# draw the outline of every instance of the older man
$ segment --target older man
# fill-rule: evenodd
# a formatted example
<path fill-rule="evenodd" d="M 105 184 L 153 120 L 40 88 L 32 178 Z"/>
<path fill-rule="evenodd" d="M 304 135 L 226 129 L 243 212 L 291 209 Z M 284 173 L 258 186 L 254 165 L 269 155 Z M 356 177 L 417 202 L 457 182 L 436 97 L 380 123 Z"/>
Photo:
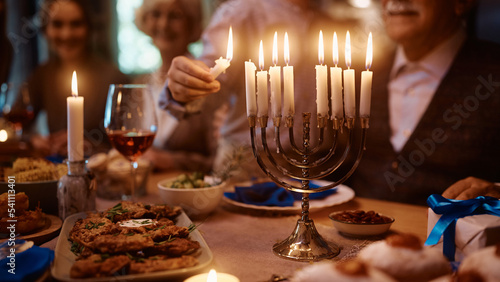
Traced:
<path fill-rule="evenodd" d="M 392 60 L 378 60 L 391 62 L 385 70 L 375 71 L 379 81 L 374 82 L 372 114 L 366 154 L 349 184 L 354 187 L 358 195 L 412 203 L 423 204 L 430 194 L 441 193 L 448 187 L 461 179 L 472 176 L 495 182 L 500 181 L 500 116 L 498 112 L 500 105 L 500 48 L 490 43 L 480 41 L 465 32 L 465 15 L 475 3 L 471 0 L 398 0 L 383 0 L 382 4 L 384 20 L 388 34 L 398 45 Z M 489 191 L 499 192 L 492 183 L 470 178 L 452 187 L 444 195 L 449 197 L 470 196 Z"/>

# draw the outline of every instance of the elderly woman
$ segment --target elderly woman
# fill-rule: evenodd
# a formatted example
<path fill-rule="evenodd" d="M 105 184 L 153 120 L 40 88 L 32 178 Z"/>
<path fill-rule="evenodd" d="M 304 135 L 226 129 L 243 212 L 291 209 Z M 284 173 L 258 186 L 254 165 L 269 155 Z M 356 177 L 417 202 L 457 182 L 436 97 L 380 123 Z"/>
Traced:
<path fill-rule="evenodd" d="M 173 58 L 180 55 L 193 57 L 188 50 L 188 45 L 198 39 L 202 30 L 202 7 L 199 0 L 144 0 L 143 4 L 137 9 L 135 22 L 138 28 L 150 37 L 153 43 L 158 49 L 161 55 L 162 63 L 158 70 L 153 73 L 138 78 L 138 82 L 147 83 L 153 86 L 156 101 L 164 83 Z M 212 166 L 216 148 L 215 128 L 213 116 L 203 115 L 194 115 L 180 122 L 161 109 L 157 108 L 158 121 L 159 125 L 153 148 L 147 151 L 144 157 L 151 160 L 157 170 L 184 170 L 209 172 Z"/>

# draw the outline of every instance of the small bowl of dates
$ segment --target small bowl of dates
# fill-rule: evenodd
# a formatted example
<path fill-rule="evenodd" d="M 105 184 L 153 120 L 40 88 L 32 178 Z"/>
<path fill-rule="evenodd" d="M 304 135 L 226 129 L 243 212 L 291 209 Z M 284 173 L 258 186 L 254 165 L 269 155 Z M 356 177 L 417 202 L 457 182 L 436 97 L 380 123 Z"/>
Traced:
<path fill-rule="evenodd" d="M 379 235 L 387 232 L 392 224 L 395 220 L 394 218 L 380 214 L 374 211 L 352 210 L 347 210 L 343 211 L 340 211 L 329 214 L 329 218 L 331 219 L 334 226 L 338 231 L 344 234 L 354 236 L 370 236 Z"/>

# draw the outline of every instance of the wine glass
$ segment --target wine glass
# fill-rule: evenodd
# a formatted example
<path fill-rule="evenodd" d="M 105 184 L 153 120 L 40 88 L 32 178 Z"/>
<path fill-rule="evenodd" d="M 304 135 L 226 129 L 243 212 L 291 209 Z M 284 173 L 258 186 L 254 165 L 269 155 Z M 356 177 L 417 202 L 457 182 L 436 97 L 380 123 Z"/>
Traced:
<path fill-rule="evenodd" d="M 17 139 L 20 140 L 23 132 L 23 127 L 27 126 L 30 121 L 34 118 L 34 113 L 29 94 L 28 88 L 26 83 L 3 83 L 0 88 L 0 102 L 1 112 L 4 118 L 11 123 L 15 131 Z"/>
<path fill-rule="evenodd" d="M 131 162 L 132 168 L 132 179 L 130 195 L 126 193 L 122 196 L 123 200 L 135 200 L 136 176 L 138 165 L 137 161 L 142 154 L 152 145 L 157 129 L 157 122 L 155 110 L 155 103 L 149 86 L 142 84 L 111 84 L 109 88 L 105 112 L 104 125 L 109 139 L 113 147 L 117 150 Z"/>

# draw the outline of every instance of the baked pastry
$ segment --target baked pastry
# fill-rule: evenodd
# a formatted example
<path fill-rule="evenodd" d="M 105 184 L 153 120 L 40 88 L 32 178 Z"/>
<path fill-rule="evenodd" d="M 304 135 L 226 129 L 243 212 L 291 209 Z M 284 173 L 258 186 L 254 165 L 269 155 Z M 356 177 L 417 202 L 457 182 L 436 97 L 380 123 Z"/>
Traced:
<path fill-rule="evenodd" d="M 404 233 L 387 236 L 386 240 L 376 242 L 364 248 L 359 254 L 359 259 L 368 264 L 390 275 L 400 281 L 426 281 L 451 273 L 451 267 L 449 262 L 439 250 L 428 247 L 424 247 L 419 238 L 412 234 Z"/>
<path fill-rule="evenodd" d="M 335 281 L 344 282 L 349 282 L 362 281 L 371 282 L 369 281 L 378 282 L 376 281 L 385 282 L 396 281 L 386 274 L 358 260 L 349 260 L 347 261 L 334 263 L 330 262 L 321 262 L 310 265 L 296 272 L 291 279 L 292 282 L 337 282 Z"/>
<path fill-rule="evenodd" d="M 459 282 L 466 281 L 474 281 L 468 278 L 474 277 L 475 281 L 482 281 L 486 282 L 493 281 L 500 281 L 500 243 L 495 246 L 490 246 L 477 251 L 469 255 L 462 261 L 458 270 L 457 279 Z"/>

